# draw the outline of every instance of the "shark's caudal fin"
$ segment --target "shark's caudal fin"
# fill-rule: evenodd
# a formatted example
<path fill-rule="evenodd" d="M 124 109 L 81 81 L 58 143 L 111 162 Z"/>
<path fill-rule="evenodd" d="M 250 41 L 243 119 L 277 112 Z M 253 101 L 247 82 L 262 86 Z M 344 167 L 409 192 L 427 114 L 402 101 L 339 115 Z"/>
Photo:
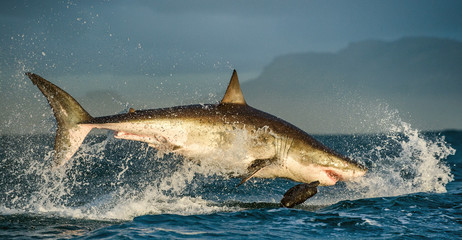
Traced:
<path fill-rule="evenodd" d="M 54 148 L 55 152 L 54 159 L 54 166 L 60 166 L 67 162 L 79 148 L 86 136 L 90 131 L 92 127 L 84 127 L 78 124 L 92 119 L 92 118 L 75 99 L 63 90 L 38 75 L 28 72 L 26 74 L 45 96 L 47 99 L 52 109 L 57 122 L 57 132 L 55 138 L 55 144 Z"/>

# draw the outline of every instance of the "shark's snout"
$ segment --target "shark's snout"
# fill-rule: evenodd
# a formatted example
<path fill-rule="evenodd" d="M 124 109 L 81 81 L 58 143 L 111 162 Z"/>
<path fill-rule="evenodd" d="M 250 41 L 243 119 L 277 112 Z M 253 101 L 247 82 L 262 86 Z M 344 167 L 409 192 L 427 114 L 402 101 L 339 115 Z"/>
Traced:
<path fill-rule="evenodd" d="M 332 179 L 336 179 L 338 181 L 348 181 L 353 180 L 357 178 L 363 177 L 366 174 L 367 170 L 366 168 L 357 168 L 359 169 L 354 169 L 335 171 L 327 171 L 327 173 Z"/>

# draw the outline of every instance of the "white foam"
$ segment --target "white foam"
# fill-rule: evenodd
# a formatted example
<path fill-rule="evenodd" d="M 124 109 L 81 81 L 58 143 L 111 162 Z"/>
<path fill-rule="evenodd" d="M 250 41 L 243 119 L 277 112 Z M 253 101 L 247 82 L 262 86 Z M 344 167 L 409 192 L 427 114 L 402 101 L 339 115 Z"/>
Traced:
<path fill-rule="evenodd" d="M 377 143 L 375 147 L 368 152 L 356 153 L 353 157 L 367 163 L 371 158 L 376 159 L 372 163 L 368 173 L 365 177 L 354 182 L 347 183 L 348 189 L 358 194 L 356 197 L 364 198 L 394 196 L 420 192 L 435 192 L 440 193 L 446 191 L 446 185 L 454 179 L 450 169 L 443 161 L 450 155 L 455 154 L 455 149 L 451 148 L 446 142 L 443 136 L 437 136 L 429 138 L 425 137 L 420 131 L 414 128 L 408 123 L 401 120 L 397 111 L 388 109 L 387 106 L 377 108 L 386 116 L 377 120 L 379 126 L 381 126 L 385 133 L 384 139 Z"/>

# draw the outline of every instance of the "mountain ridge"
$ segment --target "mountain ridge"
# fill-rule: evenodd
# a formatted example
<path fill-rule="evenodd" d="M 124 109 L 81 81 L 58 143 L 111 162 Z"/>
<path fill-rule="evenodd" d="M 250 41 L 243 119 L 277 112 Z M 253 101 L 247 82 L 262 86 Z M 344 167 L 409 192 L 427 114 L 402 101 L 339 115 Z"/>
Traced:
<path fill-rule="evenodd" d="M 272 112 L 281 116 L 286 116 L 306 129 L 312 129 L 316 132 L 337 132 L 343 130 L 336 127 L 335 118 L 342 118 L 336 112 L 344 113 L 346 107 L 353 109 L 364 103 L 377 101 L 395 108 L 420 128 L 427 130 L 438 129 L 445 124 L 451 128 L 462 129 L 462 114 L 449 106 L 462 102 L 462 46 L 462 42 L 447 39 L 424 37 L 410 37 L 392 41 L 368 40 L 349 44 L 346 48 L 334 53 L 322 53 L 316 52 L 288 54 L 277 57 L 264 69 L 259 77 L 242 84 L 244 93 L 249 103 L 254 103 L 255 107 Z M 304 122 L 301 118 L 314 122 L 321 121 L 329 127 L 312 126 Z M 306 115 L 292 112 L 294 107 Z M 427 118 L 428 112 L 435 112 L 434 116 Z M 357 116 L 346 116 L 353 119 L 362 120 Z M 317 118 L 310 116 L 316 110 Z M 362 128 L 356 125 L 355 129 Z"/>

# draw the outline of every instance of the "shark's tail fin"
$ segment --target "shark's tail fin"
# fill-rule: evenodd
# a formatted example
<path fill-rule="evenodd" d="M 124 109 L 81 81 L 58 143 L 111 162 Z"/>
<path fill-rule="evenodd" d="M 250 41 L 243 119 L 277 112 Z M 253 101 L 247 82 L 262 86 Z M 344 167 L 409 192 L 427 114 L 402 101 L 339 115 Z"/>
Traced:
<path fill-rule="evenodd" d="M 57 122 L 57 132 L 55 138 L 55 144 L 54 148 L 55 152 L 54 159 L 54 166 L 60 166 L 66 163 L 74 154 L 78 149 L 89 132 L 92 128 L 88 126 L 79 125 L 79 123 L 85 122 L 91 120 L 92 118 L 75 99 L 63 90 L 38 75 L 28 72 L 26 74 L 45 96 L 47 99 L 52 109 Z"/>

